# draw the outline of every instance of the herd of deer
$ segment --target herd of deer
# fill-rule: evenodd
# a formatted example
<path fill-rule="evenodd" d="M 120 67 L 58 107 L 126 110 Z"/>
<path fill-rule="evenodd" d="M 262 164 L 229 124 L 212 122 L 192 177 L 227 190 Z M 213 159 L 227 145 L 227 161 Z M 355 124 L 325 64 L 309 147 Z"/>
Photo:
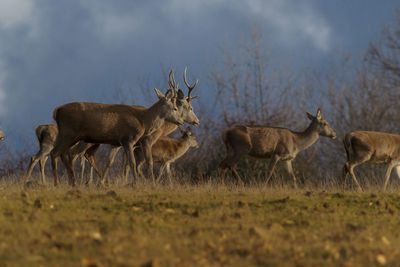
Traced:
<path fill-rule="evenodd" d="M 173 69 L 169 74 L 169 87 L 165 94 L 154 88 L 159 100 L 150 107 L 82 102 L 69 103 L 55 108 L 53 117 L 57 124 L 40 125 L 36 129 L 36 135 L 40 145 L 40 151 L 32 157 L 24 181 L 29 179 L 35 165 L 40 162 L 42 184 L 46 183 L 44 167 L 49 155 L 51 159 L 55 186 L 59 184 L 57 161 L 60 156 L 68 172 L 69 184 L 75 186 L 74 162 L 81 156 L 81 174 L 83 179 L 85 159 L 92 165 L 90 177 L 85 184 L 92 183 L 94 169 L 101 178 L 101 183 L 106 186 L 110 169 L 120 148 L 124 148 L 124 173 L 125 183 L 131 168 L 134 177 L 150 177 L 153 183 L 158 182 L 166 171 L 171 180 L 170 164 L 183 155 L 191 147 L 198 147 L 195 135 L 191 132 L 190 127 L 184 130 L 180 128 L 182 136 L 179 140 L 161 136 L 166 136 L 185 123 L 198 126 L 200 122 L 193 110 L 191 93 L 198 83 L 197 80 L 191 87 L 187 81 L 185 68 L 183 77 L 189 93 L 186 97 L 175 81 Z M 307 112 L 307 115 L 311 122 L 304 132 L 295 132 L 288 129 L 275 127 L 238 125 L 224 130 L 222 135 L 227 151 L 227 155 L 218 168 L 223 182 L 228 168 L 239 182 L 243 182 L 234 166 L 245 155 L 261 159 L 271 158 L 265 185 L 269 182 L 278 161 L 283 161 L 297 188 L 296 177 L 293 171 L 292 162 L 300 151 L 305 150 L 317 141 L 320 135 L 334 139 L 337 135 L 322 116 L 319 108 L 315 116 Z M 388 164 L 383 189 L 386 189 L 393 167 L 400 179 L 400 135 L 368 131 L 354 131 L 346 134 L 343 141 L 347 156 L 347 160 L 343 168 L 343 184 L 349 172 L 359 190 L 363 190 L 355 177 L 354 168 L 358 165 L 367 162 L 380 164 L 384 163 Z M 100 144 L 108 144 L 112 146 L 105 172 L 101 171 L 96 164 L 94 156 Z M 153 173 L 153 162 L 161 162 L 161 167 L 156 180 Z M 6 138 L 0 128 L 0 139 Z M 141 171 L 144 165 L 146 174 Z"/>

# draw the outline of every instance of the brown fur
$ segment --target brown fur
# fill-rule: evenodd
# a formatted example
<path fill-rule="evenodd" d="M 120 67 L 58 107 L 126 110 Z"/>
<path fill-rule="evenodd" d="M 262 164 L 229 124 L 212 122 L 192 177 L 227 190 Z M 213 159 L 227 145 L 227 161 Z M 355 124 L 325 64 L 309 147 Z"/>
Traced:
<path fill-rule="evenodd" d="M 326 120 L 322 119 L 319 108 L 315 117 L 307 112 L 308 118 L 312 121 L 307 129 L 303 132 L 294 132 L 285 128 L 258 126 L 245 126 L 241 125 L 228 128 L 223 133 L 223 140 L 227 149 L 227 156 L 220 165 L 221 178 L 224 179 L 226 169 L 230 169 L 236 178 L 240 181 L 242 181 L 234 166 L 245 154 L 260 159 L 271 158 L 268 175 L 265 184 L 267 184 L 271 177 L 276 163 L 280 160 L 285 161 L 288 171 L 291 175 L 296 187 L 296 178 L 293 171 L 291 162 L 297 155 L 301 151 L 306 149 L 318 140 L 319 136 L 325 136 L 335 138 L 336 134 L 329 126 Z"/>
<path fill-rule="evenodd" d="M 380 132 L 366 131 L 356 131 L 345 134 L 343 141 L 347 156 L 347 160 L 343 169 L 343 181 L 345 184 L 347 174 L 350 173 L 354 181 L 360 190 L 362 189 L 355 176 L 354 169 L 356 166 L 366 162 L 377 164 L 388 164 L 388 166 L 385 177 L 385 182 L 383 188 L 385 191 L 393 168 L 400 165 L 400 135 Z"/>
<path fill-rule="evenodd" d="M 146 163 L 146 169 L 153 178 L 153 162 L 151 148 L 156 141 L 162 136 L 166 136 L 176 130 L 178 126 L 176 124 L 166 121 L 159 128 L 149 135 L 145 135 L 139 139 L 135 152 L 135 158 L 138 162 L 137 167 L 137 171 L 141 176 L 145 176 L 142 172 L 142 166 Z M 200 122 L 193 110 L 191 100 L 195 98 L 191 96 L 191 92 L 197 84 L 197 80 L 193 86 L 189 85 L 186 80 L 186 68 L 184 74 L 184 79 L 185 83 L 188 88 L 188 95 L 186 98 L 182 90 L 176 88 L 176 83 L 173 77 L 173 71 L 170 72 L 170 88 L 174 88 L 176 90 L 177 96 L 176 102 L 178 110 L 181 114 L 182 119 L 186 122 L 193 125 L 198 125 Z M 121 146 L 116 146 L 110 150 L 109 162 L 104 172 L 105 179 L 107 180 L 110 169 Z M 132 106 L 139 110 L 144 110 L 146 107 L 138 106 Z M 127 161 L 127 165 L 124 170 L 129 171 L 129 165 Z M 90 160 L 94 162 L 94 151 Z"/>
<path fill-rule="evenodd" d="M 198 147 L 196 137 L 191 131 L 189 127 L 184 131 L 182 131 L 182 137 L 178 139 L 174 139 L 167 137 L 162 137 L 157 140 L 153 145 L 151 149 L 153 161 L 161 163 L 160 169 L 157 181 L 162 177 L 164 171 L 166 171 L 171 184 L 171 176 L 170 165 L 187 152 L 190 147 Z M 126 165 L 126 167 L 130 165 Z"/>
<path fill-rule="evenodd" d="M 90 143 L 109 144 L 119 146 L 123 146 L 132 166 L 136 169 L 136 163 L 133 154 L 133 147 L 142 136 L 151 134 L 159 129 L 166 120 L 178 124 L 184 124 L 176 105 L 175 100 L 172 96 L 172 92 L 170 89 L 165 96 L 156 90 L 160 100 L 150 107 L 140 110 L 132 106 L 108 104 L 78 102 L 66 104 L 57 108 L 54 112 L 54 118 L 57 122 L 59 132 L 55 147 L 51 153 L 54 157 L 60 155 L 67 168 L 70 180 L 70 184 L 75 185 L 75 176 L 71 162 L 66 159 L 66 153 L 70 147 L 78 141 L 82 141 Z M 57 177 L 56 167 L 52 169 Z M 102 181 L 104 184 L 104 177 Z"/>
<path fill-rule="evenodd" d="M 35 131 L 40 147 L 39 151 L 35 155 L 31 157 L 31 161 L 24 179 L 25 181 L 30 178 L 32 172 L 34 167 L 39 160 L 41 174 L 42 184 L 46 184 L 45 174 L 44 170 L 45 164 L 47 160 L 50 153 L 54 147 L 54 146 L 58 132 L 57 124 L 47 124 L 45 125 L 39 125 Z M 57 166 L 57 159 L 52 159 L 53 160 Z"/>
<path fill-rule="evenodd" d="M 32 157 L 24 179 L 25 181 L 29 179 L 34 167 L 37 163 L 39 161 L 41 173 L 41 179 L 43 184 L 46 184 L 45 174 L 44 170 L 47 159 L 54 147 L 58 133 L 58 128 L 56 124 L 46 124 L 44 125 L 39 125 L 35 131 L 37 139 L 39 143 L 40 148 L 38 152 Z M 83 156 L 90 145 L 84 142 L 79 142 L 70 148 L 69 152 L 69 156 L 73 157 L 72 162 L 74 163 L 77 158 L 80 157 L 84 160 Z M 90 162 L 93 166 L 98 174 L 101 175 L 100 171 L 95 163 Z M 80 164 L 84 166 L 84 162 L 82 160 Z M 55 184 L 58 184 L 58 181 L 55 181 Z M 58 161 L 57 157 L 55 160 L 53 161 Z"/>

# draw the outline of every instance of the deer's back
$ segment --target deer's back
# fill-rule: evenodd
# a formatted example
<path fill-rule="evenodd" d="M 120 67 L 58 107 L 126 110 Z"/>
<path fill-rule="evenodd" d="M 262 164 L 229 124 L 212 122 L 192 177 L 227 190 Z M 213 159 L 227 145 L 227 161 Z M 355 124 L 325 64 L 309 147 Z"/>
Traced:
<path fill-rule="evenodd" d="M 152 147 L 152 156 L 154 161 L 159 162 L 174 160 L 180 147 L 180 145 L 178 141 L 174 139 L 166 137 L 162 137 L 164 138 L 159 138 L 154 144 Z"/>
<path fill-rule="evenodd" d="M 140 120 L 142 113 L 136 109 L 130 106 L 124 105 L 94 103 L 76 102 L 72 103 L 66 104 L 57 108 L 54 113 L 54 118 L 57 122 L 60 132 L 63 131 L 63 134 L 71 134 L 79 136 L 79 139 L 88 142 L 103 142 L 113 144 L 116 139 L 127 138 L 138 133 L 143 131 L 143 122 Z"/>
<path fill-rule="evenodd" d="M 48 143 L 55 143 L 58 132 L 58 128 L 56 124 L 46 124 L 44 125 L 40 125 L 36 128 L 35 132 L 38 140 L 40 144 L 41 143 L 45 142 Z"/>
<path fill-rule="evenodd" d="M 368 152 L 372 155 L 370 161 L 378 163 L 387 162 L 395 158 L 400 160 L 400 135 L 393 134 L 389 133 L 369 131 L 357 131 L 346 134 L 346 138 L 350 141 L 353 152 L 359 153 Z"/>
<path fill-rule="evenodd" d="M 249 146 L 250 150 L 248 154 L 255 157 L 270 157 L 274 153 L 285 155 L 289 153 L 293 146 L 293 133 L 289 130 L 284 128 L 280 128 L 259 126 L 233 126 L 235 127 L 228 128 L 225 132 L 225 137 L 228 142 L 233 146 L 237 144 L 241 145 L 245 144 Z"/>

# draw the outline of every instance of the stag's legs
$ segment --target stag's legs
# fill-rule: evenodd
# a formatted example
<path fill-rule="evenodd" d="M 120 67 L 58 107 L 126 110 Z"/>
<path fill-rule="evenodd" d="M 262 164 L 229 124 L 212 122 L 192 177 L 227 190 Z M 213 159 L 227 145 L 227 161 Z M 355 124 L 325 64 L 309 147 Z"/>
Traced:
<path fill-rule="evenodd" d="M 61 155 L 61 159 L 65 166 L 66 167 L 69 179 L 69 183 L 71 186 L 75 186 L 76 184 L 75 174 L 73 166 L 73 164 L 72 160 L 68 158 L 67 153 L 62 153 Z"/>
<path fill-rule="evenodd" d="M 69 181 L 71 185 L 75 185 L 75 174 L 72 167 L 71 162 L 71 161 L 67 159 L 67 155 L 69 151 L 69 150 L 77 141 L 73 139 L 71 139 L 66 136 L 60 136 L 60 132 L 57 137 L 56 144 L 54 148 L 51 152 L 52 162 L 54 181 L 55 185 L 58 185 L 59 182 L 57 170 L 57 164 L 55 163 L 55 159 L 60 156 L 61 156 L 63 162 L 67 170 L 69 177 Z"/>
<path fill-rule="evenodd" d="M 296 177 L 294 173 L 292 165 L 292 161 L 285 161 L 286 168 L 289 173 L 290 174 L 292 178 L 294 183 L 294 186 L 297 190 L 297 182 Z"/>
<path fill-rule="evenodd" d="M 54 182 L 54 186 L 58 186 L 60 183 L 58 176 L 58 172 L 57 168 L 58 164 L 58 157 L 53 157 L 55 156 L 51 155 L 51 162 L 53 174 Z"/>
<path fill-rule="evenodd" d="M 95 161 L 95 154 L 100 145 L 101 144 L 95 144 L 88 149 L 86 150 L 84 155 L 87 161 L 90 163 L 91 167 L 89 180 L 85 183 L 87 184 L 91 184 L 93 180 L 93 170 L 94 168 L 96 172 L 100 177 L 104 176 L 102 174 L 102 172 L 98 167 Z"/>
<path fill-rule="evenodd" d="M 48 145 L 45 143 L 43 143 L 40 148 L 39 152 L 32 157 L 31 160 L 31 161 L 24 179 L 24 182 L 26 182 L 30 177 L 34 167 L 37 163 L 39 161 L 44 158 L 47 158 L 53 148 L 53 145 Z M 43 170 L 42 177 L 42 182 L 45 181 L 44 172 Z"/>
<path fill-rule="evenodd" d="M 276 165 L 279 160 L 279 156 L 277 155 L 273 155 L 270 161 L 269 168 L 269 173 L 267 177 L 266 181 L 264 185 L 265 186 L 267 185 L 273 174 L 274 169 Z"/>
<path fill-rule="evenodd" d="M 123 144 L 123 147 L 125 151 L 125 153 L 131 165 L 132 170 L 134 177 L 137 177 L 136 166 L 136 164 L 134 154 L 134 150 L 133 146 L 137 141 L 138 140 L 134 140 L 134 142 L 127 142 Z M 153 180 L 153 184 L 155 184 L 154 178 Z"/>
<path fill-rule="evenodd" d="M 152 144 L 151 140 L 150 140 L 146 138 L 141 141 L 140 146 L 144 156 L 144 160 L 146 167 L 147 174 L 148 174 L 153 182 L 154 184 L 155 182 L 155 180 L 153 170 L 153 163 L 152 152 L 151 150 Z M 142 170 L 138 169 L 139 173 L 140 176 L 145 177 L 141 171 Z"/>
<path fill-rule="evenodd" d="M 144 176 L 143 171 L 143 166 L 145 163 L 145 158 L 141 143 L 139 145 L 134 151 L 135 158 L 137 165 L 137 171 L 139 174 L 139 175 L 143 177 Z"/>
<path fill-rule="evenodd" d="M 398 164 L 394 162 L 390 162 L 387 169 L 385 177 L 385 182 L 383 187 L 383 191 L 386 191 L 387 185 L 389 181 L 390 175 L 392 171 L 392 169 Z"/>
<path fill-rule="evenodd" d="M 85 163 L 86 160 L 82 155 L 80 159 L 81 173 L 80 178 L 81 182 L 80 183 L 82 184 L 84 180 Z"/>
<path fill-rule="evenodd" d="M 113 146 L 111 149 L 109 156 L 109 161 L 104 172 L 104 173 L 102 177 L 101 183 L 104 184 L 105 182 L 108 183 L 108 177 L 110 169 L 114 162 L 117 154 L 121 147 L 119 146 Z"/>

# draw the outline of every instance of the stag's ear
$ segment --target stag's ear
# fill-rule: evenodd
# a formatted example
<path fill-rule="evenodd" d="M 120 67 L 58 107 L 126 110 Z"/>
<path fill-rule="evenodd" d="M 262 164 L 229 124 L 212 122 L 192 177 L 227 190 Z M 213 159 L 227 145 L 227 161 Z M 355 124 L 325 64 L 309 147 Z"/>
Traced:
<path fill-rule="evenodd" d="M 319 107 L 316 114 L 316 118 L 319 120 L 323 119 L 322 118 L 321 113 L 321 111 Z"/>
<path fill-rule="evenodd" d="M 306 112 L 307 117 L 311 120 L 314 120 L 315 117 L 311 114 L 308 112 Z"/>
<path fill-rule="evenodd" d="M 182 90 L 180 88 L 177 93 L 178 99 L 184 99 L 185 97 L 185 96 Z"/>
<path fill-rule="evenodd" d="M 174 94 L 172 90 L 170 89 L 166 92 L 165 97 L 167 99 L 172 99 L 174 96 Z"/>
<path fill-rule="evenodd" d="M 163 93 L 161 92 L 156 88 L 154 88 L 155 92 L 156 93 L 158 98 L 161 99 L 165 97 Z"/>

